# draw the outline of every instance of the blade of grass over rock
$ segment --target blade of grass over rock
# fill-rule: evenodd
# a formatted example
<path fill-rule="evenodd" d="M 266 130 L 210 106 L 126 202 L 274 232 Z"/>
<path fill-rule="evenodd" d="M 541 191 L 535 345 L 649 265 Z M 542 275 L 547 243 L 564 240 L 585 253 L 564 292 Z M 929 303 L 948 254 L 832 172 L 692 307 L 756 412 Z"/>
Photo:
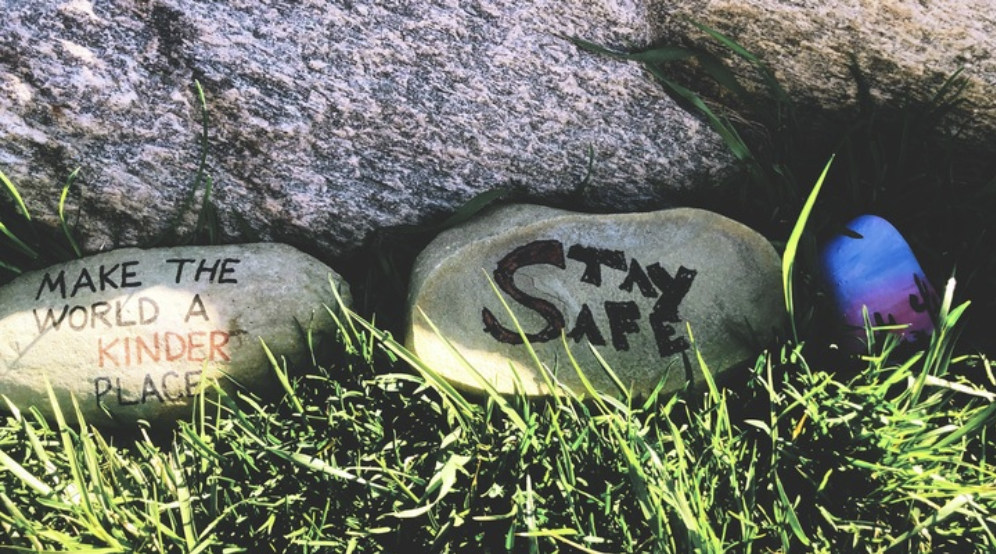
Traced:
<path fill-rule="evenodd" d="M 691 58 L 696 58 L 710 77 L 739 96 L 746 97 L 747 93 L 734 74 L 721 59 L 705 51 L 667 46 L 634 53 L 615 51 L 576 37 L 563 37 L 582 49 L 597 54 L 606 55 L 619 59 L 642 62 L 645 68 L 672 96 L 689 105 L 705 117 L 715 132 L 719 135 L 735 157 L 746 166 L 750 174 L 760 183 L 764 183 L 767 190 L 777 190 L 768 173 L 759 163 L 735 127 L 725 118 L 718 115 L 698 94 L 666 75 L 660 64 L 664 62 L 681 61 Z"/>
<path fill-rule="evenodd" d="M 581 48 L 593 53 L 605 55 L 619 59 L 640 62 L 646 64 L 657 64 L 694 59 L 699 62 L 708 75 L 721 85 L 741 96 L 746 96 L 746 91 L 740 83 L 733 71 L 718 57 L 706 51 L 688 47 L 667 45 L 634 52 L 621 52 L 575 37 L 562 36 L 565 40 L 569 40 Z M 673 84 L 669 79 L 669 86 Z"/>
<path fill-rule="evenodd" d="M 506 313 L 511 317 L 516 330 L 533 363 L 536 368 L 538 373 L 543 379 L 548 391 L 552 394 L 559 394 L 559 388 L 554 383 L 545 365 L 540 359 L 515 315 L 496 284 L 486 270 L 481 268 L 493 292 L 501 304 Z"/>
<path fill-rule="evenodd" d="M 498 188 L 479 193 L 456 209 L 457 210 L 438 226 L 440 230 L 452 228 L 469 220 L 493 204 L 506 198 L 511 194 L 510 190 L 502 188 Z"/>
<path fill-rule="evenodd" d="M 590 52 L 620 59 L 650 63 L 661 63 L 687 60 L 698 56 L 703 53 L 693 49 L 680 46 L 663 46 L 635 52 L 623 52 L 611 49 L 577 37 L 559 35 L 562 39 L 570 41 L 579 47 Z"/>
<path fill-rule="evenodd" d="M 949 113 L 960 104 L 965 103 L 963 92 L 970 83 L 969 79 L 961 75 L 965 72 L 965 67 L 960 67 L 946 79 L 944 83 L 938 89 L 930 100 L 926 105 L 931 106 L 931 115 L 938 115 L 942 116 Z"/>
<path fill-rule="evenodd" d="M 582 369 L 569 348 L 565 348 L 569 363 L 581 382 L 585 392 L 590 400 L 594 402 L 605 415 L 611 412 L 607 404 L 603 395 L 598 393 L 588 378 L 583 367 Z M 597 351 L 593 348 L 590 349 L 597 355 Z"/>
<path fill-rule="evenodd" d="M 427 381 L 440 391 L 445 403 L 452 408 L 450 412 L 460 423 L 462 428 L 470 428 L 468 420 L 475 417 L 475 411 L 472 405 L 444 378 L 437 372 L 428 366 L 401 344 L 396 341 L 387 333 L 378 329 L 354 312 L 346 311 L 348 317 L 356 321 L 374 337 L 389 351 L 418 371 Z"/>
<path fill-rule="evenodd" d="M 213 180 L 209 175 L 204 177 L 204 190 L 201 205 L 198 211 L 198 219 L 195 225 L 195 230 L 196 234 L 206 236 L 207 243 L 213 245 L 220 244 L 220 232 L 218 218 L 212 202 L 213 184 Z"/>
<path fill-rule="evenodd" d="M 333 320 L 337 328 L 340 329 L 340 337 L 344 341 L 348 351 L 355 353 L 360 353 L 360 334 L 354 323 L 354 318 L 348 316 L 349 310 L 342 297 L 341 292 L 331 274 L 328 276 L 328 283 L 336 303 L 335 308 L 328 306 L 324 306 L 327 312 Z M 365 358 L 369 360 L 369 354 L 372 349 L 368 348 L 365 352 Z M 348 314 L 343 317 L 339 314 Z"/>
<path fill-rule="evenodd" d="M 4 224 L 0 221 L 0 232 L 5 236 L 13 243 L 14 247 L 32 259 L 38 259 L 39 255 L 36 251 L 21 240 Z"/>
<path fill-rule="evenodd" d="M 715 80 L 721 86 L 741 97 L 747 97 L 748 94 L 746 90 L 740 83 L 735 74 L 719 57 L 703 52 L 696 57 L 698 61 L 711 78 Z"/>
<path fill-rule="evenodd" d="M 720 136 L 737 159 L 749 165 L 752 169 L 757 170 L 755 160 L 748 147 L 735 128 L 727 121 L 715 113 L 705 102 L 701 97 L 690 89 L 679 84 L 666 76 L 659 68 L 651 66 L 647 70 L 671 91 L 689 103 L 706 117 L 712 127 Z"/>
<path fill-rule="evenodd" d="M 763 81 L 770 91 L 783 105 L 790 106 L 792 103 L 787 93 L 777 80 L 763 61 L 755 55 L 735 41 L 716 30 L 708 26 L 696 21 L 691 21 L 691 23 L 728 49 L 751 64 L 761 73 Z M 741 96 L 746 96 L 745 91 Z M 736 88 L 729 89 L 736 91 Z M 741 87 L 739 91 L 744 91 Z"/>
<path fill-rule="evenodd" d="M 65 205 L 71 185 L 81 169 L 77 168 L 69 175 L 60 195 L 58 206 L 58 214 L 62 230 L 70 245 L 77 257 L 82 257 L 82 253 L 69 228 L 65 213 Z"/>
<path fill-rule="evenodd" d="M 616 372 L 612 368 L 595 346 L 589 342 L 588 346 L 603 372 L 607 374 L 613 382 L 620 394 L 623 394 L 623 399 L 628 406 L 632 402 L 632 390 L 626 387 L 621 380 Z M 562 333 L 562 342 L 565 348 L 569 350 L 569 344 L 565 333 Z"/>
<path fill-rule="evenodd" d="M 832 156 L 827 163 L 807 199 L 797 219 L 786 245 L 782 261 L 782 274 L 783 288 L 786 310 L 790 319 L 793 338 L 798 343 L 799 337 L 796 320 L 793 286 L 794 273 L 799 244 L 808 221 L 834 159 Z"/>
<path fill-rule="evenodd" d="M 287 374 L 286 365 L 286 359 L 282 365 L 278 362 L 272 352 L 266 344 L 264 340 L 260 337 L 260 343 L 278 380 L 294 407 L 299 413 L 303 414 L 305 410 L 301 402 L 297 396 L 291 384 Z"/>
<path fill-rule="evenodd" d="M 686 330 L 691 348 L 695 354 L 696 360 L 702 372 L 705 381 L 707 385 L 709 394 L 713 402 L 718 402 L 720 393 L 712 374 L 707 365 L 695 340 L 690 323 L 686 321 Z"/>
<path fill-rule="evenodd" d="M 23 271 L 19 268 L 1 261 L 0 262 L 0 268 L 11 272 L 17 274 L 23 273 Z"/>
<path fill-rule="evenodd" d="M 179 208 L 167 224 L 165 229 L 157 239 L 153 241 L 153 245 L 169 242 L 176 242 L 175 235 L 183 217 L 194 204 L 198 192 L 205 181 L 209 148 L 209 114 L 205 94 L 199 80 L 194 79 L 194 87 L 200 109 L 201 123 L 201 134 L 199 142 L 198 164 L 196 173 L 193 179 L 190 191 L 183 200 Z M 207 225 L 207 230 L 209 235 L 217 236 L 216 221 L 213 216 L 206 213 L 214 207 L 210 202 L 210 191 L 207 191 L 198 213 L 198 221 L 193 234 L 181 242 L 192 242 L 197 240 L 202 225 Z"/>
<path fill-rule="evenodd" d="M 19 212 L 26 221 L 31 222 L 32 219 L 30 213 L 19 192 L 16 187 L 2 171 L 0 171 L 0 182 L 2 182 L 8 193 L 14 200 Z"/>
<path fill-rule="evenodd" d="M 703 31 L 722 44 L 727 48 L 751 63 L 757 65 L 763 65 L 760 59 L 748 50 L 744 48 L 735 41 L 714 29 L 697 21 L 691 20 L 690 22 L 696 27 Z"/>
<path fill-rule="evenodd" d="M 521 431 L 526 432 L 528 425 L 502 394 L 498 392 L 494 385 L 490 382 L 468 361 L 452 343 L 442 335 L 440 330 L 428 316 L 419 307 L 419 312 L 431 329 L 446 346 L 452 355 L 458 359 L 466 371 L 473 375 L 478 384 L 488 395 Z M 517 372 L 513 364 L 509 364 L 509 371 L 513 373 Z"/>
<path fill-rule="evenodd" d="M 206 98 L 202 87 L 199 81 L 195 79 L 194 84 L 196 89 L 198 101 L 201 109 L 201 121 L 202 125 L 201 146 L 197 172 L 194 179 L 192 190 L 196 192 L 203 180 L 205 173 L 209 141 L 208 143 L 209 120 Z"/>

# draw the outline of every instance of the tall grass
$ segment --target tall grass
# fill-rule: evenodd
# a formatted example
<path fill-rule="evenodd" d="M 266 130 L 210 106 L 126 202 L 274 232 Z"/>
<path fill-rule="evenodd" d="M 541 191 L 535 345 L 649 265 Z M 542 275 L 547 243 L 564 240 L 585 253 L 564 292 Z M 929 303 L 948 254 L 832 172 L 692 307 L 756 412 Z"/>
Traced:
<path fill-rule="evenodd" d="M 0 427 L 0 530 L 14 551 L 156 552 L 462 552 L 986 552 L 995 548 L 996 471 L 991 464 L 995 382 L 987 359 L 954 355 L 953 341 L 966 306 L 948 307 L 929 349 L 892 360 L 896 343 L 889 338 L 853 372 L 812 367 L 802 343 L 759 354 L 743 387 L 721 389 L 712 384 L 703 392 L 636 402 L 590 390 L 534 402 L 521 397 L 468 398 L 424 372 L 406 369 L 418 360 L 386 334 L 353 314 L 342 320 L 331 350 L 314 352 L 316 363 L 294 368 L 275 358 L 272 370 L 288 385 L 279 402 L 267 402 L 248 392 L 201 399 L 195 413 L 169 436 L 110 434 L 88 426 L 76 406 L 58 406 L 67 416 L 47 423 L 36 410 L 13 410 Z M 976 372 L 983 382 L 965 379 Z"/>

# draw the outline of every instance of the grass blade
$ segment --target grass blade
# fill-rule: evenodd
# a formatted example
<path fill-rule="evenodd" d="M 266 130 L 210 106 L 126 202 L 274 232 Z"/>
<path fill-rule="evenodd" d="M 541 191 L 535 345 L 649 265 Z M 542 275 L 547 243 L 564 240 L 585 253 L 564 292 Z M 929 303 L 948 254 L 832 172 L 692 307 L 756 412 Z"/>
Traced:
<path fill-rule="evenodd" d="M 65 216 L 65 205 L 70 188 L 81 168 L 76 168 L 70 175 L 62 190 L 58 206 L 58 214 L 61 226 L 64 233 L 77 257 L 82 257 L 82 253 L 69 228 Z"/>
<path fill-rule="evenodd" d="M 419 307 L 419 312 L 431 329 L 446 346 L 453 356 L 457 358 L 463 367 L 474 376 L 480 386 L 508 417 L 520 431 L 525 432 L 528 426 L 522 417 L 511 405 L 506 399 L 463 355 L 449 340 L 445 338 L 432 320 Z M 509 370 L 515 372 L 515 367 L 510 365 Z"/>
<path fill-rule="evenodd" d="M 283 366 L 277 361 L 274 355 L 261 337 L 260 342 L 278 380 L 291 402 L 295 409 L 299 413 L 304 414 L 305 410 L 293 387 L 290 382 L 285 365 Z"/>
<path fill-rule="evenodd" d="M 785 304 L 791 323 L 793 338 L 798 344 L 799 338 L 796 321 L 793 291 L 793 281 L 796 258 L 800 241 L 826 177 L 835 157 L 831 156 L 805 203 L 787 242 L 782 261 L 782 275 Z"/>
<path fill-rule="evenodd" d="M 16 203 L 19 211 L 26 221 L 31 222 L 32 219 L 26 205 L 14 184 L 9 179 L 1 170 L 0 173 L 0 180 Z"/>
<path fill-rule="evenodd" d="M 972 501 L 972 495 L 967 494 L 957 496 L 944 505 L 928 518 L 894 540 L 885 551 L 890 551 L 919 533 L 948 519 L 964 506 Z"/>
<path fill-rule="evenodd" d="M 7 226 L 0 222 L 0 232 L 10 240 L 17 249 L 32 259 L 39 259 L 39 254 L 15 235 Z"/>
<path fill-rule="evenodd" d="M 49 497 L 54 490 L 33 475 L 2 450 L 0 450 L 0 467 L 5 467 L 29 487 L 43 497 Z"/>
<path fill-rule="evenodd" d="M 24 273 L 21 269 L 15 266 L 0 261 L 0 268 L 11 272 L 17 274 Z"/>

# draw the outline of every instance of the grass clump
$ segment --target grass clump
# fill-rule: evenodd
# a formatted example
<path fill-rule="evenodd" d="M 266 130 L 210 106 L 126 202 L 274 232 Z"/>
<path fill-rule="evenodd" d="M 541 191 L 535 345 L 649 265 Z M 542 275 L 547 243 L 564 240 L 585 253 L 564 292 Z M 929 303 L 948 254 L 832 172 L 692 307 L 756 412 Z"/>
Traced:
<path fill-rule="evenodd" d="M 107 434 L 87 425 L 74 407 L 61 406 L 68 417 L 49 424 L 36 411 L 14 412 L 0 426 L 0 531 L 10 547 L 20 551 L 155 552 L 417 552 L 986 552 L 996 548 L 996 469 L 992 466 L 994 394 L 964 377 L 980 371 L 988 388 L 996 385 L 985 357 L 954 357 L 953 338 L 965 305 L 949 311 L 930 348 L 892 362 L 896 342 L 889 338 L 852 373 L 836 373 L 810 365 L 802 344 L 760 354 L 744 386 L 671 397 L 621 400 L 590 391 L 582 399 L 569 394 L 544 401 L 510 398 L 468 399 L 408 367 L 399 356 L 410 356 L 390 337 L 352 316 L 340 326 L 338 342 L 315 355 L 316 363 L 295 368 L 275 359 L 274 371 L 286 375 L 288 386 L 279 402 L 265 401 L 247 392 L 202 401 L 194 416 L 169 436 Z"/>

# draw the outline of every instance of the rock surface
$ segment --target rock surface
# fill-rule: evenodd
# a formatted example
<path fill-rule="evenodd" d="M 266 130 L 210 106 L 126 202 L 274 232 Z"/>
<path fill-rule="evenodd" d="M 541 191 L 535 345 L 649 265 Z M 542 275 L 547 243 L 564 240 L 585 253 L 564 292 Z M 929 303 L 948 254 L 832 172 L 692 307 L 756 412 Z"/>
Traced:
<path fill-rule="evenodd" d="M 761 236 L 742 225 L 712 212 L 687 208 L 623 215 L 586 215 L 532 205 L 515 205 L 499 208 L 470 223 L 441 234 L 418 258 L 410 292 L 411 321 L 406 338 L 408 346 L 429 366 L 463 389 L 484 390 L 483 378 L 503 394 L 521 390 L 532 396 L 549 392 L 509 314 L 488 282 L 493 279 L 541 360 L 573 392 L 584 393 L 583 385 L 568 361 L 562 337 L 596 389 L 613 395 L 619 392 L 588 347 L 593 344 L 627 387 L 646 396 L 665 377 L 664 393 L 677 391 L 690 380 L 698 387 L 704 382 L 685 328 L 690 325 L 696 343 L 713 375 L 719 377 L 756 353 L 780 325 L 783 315 L 779 259 L 773 247 Z"/>
<path fill-rule="evenodd" d="M 931 318 L 939 305 L 937 295 L 908 244 L 896 228 L 883 218 L 872 215 L 863 215 L 846 224 L 848 232 L 834 237 L 820 250 L 821 272 L 835 306 L 840 322 L 848 329 L 842 343 L 851 352 L 866 352 L 865 309 L 873 326 L 904 325 L 909 327 L 895 332 L 910 342 L 927 339 L 934 328 Z"/>
<path fill-rule="evenodd" d="M 0 37 L 0 168 L 18 184 L 37 216 L 53 224 L 60 187 L 74 167 L 81 166 L 82 195 L 70 195 L 70 213 L 81 206 L 80 228 L 87 251 L 147 243 L 165 231 L 190 194 L 199 159 L 201 120 L 194 80 L 203 84 L 210 114 L 208 170 L 214 180 L 224 237 L 314 245 L 332 257 L 351 251 L 375 228 L 420 222 L 447 213 L 481 191 L 506 186 L 531 198 L 582 198 L 589 207 L 628 210 L 668 206 L 668 195 L 713 187 L 728 170 L 731 158 L 709 126 L 684 112 L 636 67 L 580 51 L 559 35 L 576 35 L 610 43 L 649 41 L 651 29 L 645 3 L 608 0 L 480 0 L 251 2 L 36 0 L 7 0 Z M 591 185 L 581 196 L 574 192 L 587 173 L 589 146 L 593 154 Z"/>
<path fill-rule="evenodd" d="M 229 388 L 233 380 L 258 394 L 274 387 L 273 372 L 261 343 L 261 337 L 275 355 L 291 358 L 307 353 L 306 329 L 329 330 L 333 323 L 323 305 L 336 306 L 329 279 L 336 283 L 348 303 L 349 293 L 329 267 L 288 246 L 275 243 L 225 246 L 116 250 L 23 275 L 0 290 L 0 391 L 22 410 L 34 405 L 47 415 L 53 414 L 46 390 L 46 378 L 57 393 L 62 410 L 71 415 L 73 394 L 90 423 L 132 423 L 141 418 L 159 426 L 191 414 L 191 403 L 203 385 L 214 380 Z"/>
<path fill-rule="evenodd" d="M 704 33 L 690 25 L 693 20 L 722 32 L 762 59 L 774 72 L 779 81 L 800 104 L 811 104 L 832 112 L 854 105 L 858 87 L 849 67 L 855 62 L 878 100 L 894 105 L 929 100 L 955 71 L 963 67 L 968 81 L 964 102 L 950 123 L 968 138 L 996 138 L 996 97 L 991 93 L 996 83 L 996 11 L 989 0 L 967 0 L 955 2 L 928 2 L 921 0 L 887 0 L 872 2 L 860 0 L 684 0 L 651 0 L 658 35 L 672 39 L 683 37 L 704 38 Z"/>

